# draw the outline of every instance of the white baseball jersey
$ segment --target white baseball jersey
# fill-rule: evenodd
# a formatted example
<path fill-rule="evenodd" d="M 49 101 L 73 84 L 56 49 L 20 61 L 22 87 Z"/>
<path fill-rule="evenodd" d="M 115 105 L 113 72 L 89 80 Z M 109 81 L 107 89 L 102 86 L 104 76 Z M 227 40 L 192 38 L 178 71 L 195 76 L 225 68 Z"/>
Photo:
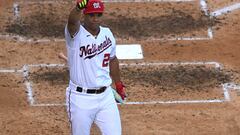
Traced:
<path fill-rule="evenodd" d="M 97 37 L 95 37 L 90 33 L 81 25 L 79 31 L 72 39 L 66 25 L 65 30 L 65 37 L 67 46 L 68 56 L 68 60 L 70 75 L 70 80 L 81 87 L 88 88 L 98 88 L 111 85 L 112 81 L 109 74 L 109 63 L 110 59 L 115 57 L 116 51 L 116 42 L 114 37 L 112 33 L 109 28 L 100 27 L 100 31 Z"/>

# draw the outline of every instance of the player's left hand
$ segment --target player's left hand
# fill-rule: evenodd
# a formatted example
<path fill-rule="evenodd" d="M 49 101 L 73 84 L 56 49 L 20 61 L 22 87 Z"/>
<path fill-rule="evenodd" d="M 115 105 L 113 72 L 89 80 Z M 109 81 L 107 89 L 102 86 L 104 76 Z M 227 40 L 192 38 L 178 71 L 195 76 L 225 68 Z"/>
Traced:
<path fill-rule="evenodd" d="M 121 97 L 123 101 L 126 97 L 125 89 L 125 85 L 120 81 L 118 82 L 115 83 L 115 84 L 117 92 Z"/>

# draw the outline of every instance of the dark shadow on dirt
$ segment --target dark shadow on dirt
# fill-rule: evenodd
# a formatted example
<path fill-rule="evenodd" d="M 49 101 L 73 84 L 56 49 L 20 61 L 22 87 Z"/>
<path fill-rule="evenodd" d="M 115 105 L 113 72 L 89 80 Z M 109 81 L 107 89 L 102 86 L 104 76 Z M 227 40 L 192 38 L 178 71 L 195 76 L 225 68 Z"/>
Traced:
<path fill-rule="evenodd" d="M 107 26 L 110 26 L 117 37 L 127 38 L 128 37 L 132 37 L 138 39 L 149 37 L 161 38 L 165 35 L 174 35 L 183 34 L 189 32 L 203 29 L 207 29 L 208 26 L 211 26 L 215 24 L 213 19 L 211 21 L 209 17 L 202 14 L 199 18 L 195 19 L 189 14 L 186 13 L 178 10 L 173 10 L 172 14 L 164 16 L 155 17 L 147 18 L 146 17 L 140 18 L 129 18 L 125 16 L 119 16 L 115 19 L 108 19 L 105 21 Z"/>
<path fill-rule="evenodd" d="M 121 38 L 126 38 L 130 37 L 138 39 L 146 38 L 151 37 L 160 38 L 165 35 L 172 35 L 183 34 L 189 32 L 208 28 L 206 27 L 214 25 L 214 20 L 210 20 L 209 17 L 203 14 L 198 18 L 194 19 L 191 14 L 186 13 L 178 10 L 173 10 L 171 14 L 163 16 L 151 17 L 133 18 L 120 15 L 114 17 L 109 15 L 103 18 L 104 25 L 106 25 L 111 28 L 116 37 Z M 9 33 L 15 34 L 32 38 L 64 38 L 64 28 L 66 21 L 67 17 L 62 17 L 51 12 L 47 14 L 48 13 L 37 13 L 35 12 L 30 15 L 32 16 L 23 17 L 17 21 L 7 26 L 5 31 Z"/>
<path fill-rule="evenodd" d="M 124 81 L 128 87 L 135 86 L 137 83 L 144 87 L 154 87 L 164 91 L 170 91 L 178 89 L 184 89 L 192 91 L 201 91 L 207 88 L 214 88 L 219 87 L 222 83 L 232 82 L 233 78 L 233 71 L 225 71 L 211 67 L 201 66 L 173 66 L 158 67 L 146 67 L 148 66 L 131 68 L 129 67 L 122 67 L 121 72 Z M 69 73 L 67 68 L 50 68 L 46 67 L 30 73 L 30 79 L 35 83 L 48 82 L 52 85 L 60 85 L 68 83 L 69 79 Z"/>
<path fill-rule="evenodd" d="M 144 87 L 156 87 L 161 90 L 166 91 L 170 91 L 178 89 L 195 90 L 199 90 L 197 91 L 203 90 L 206 88 L 212 88 L 219 87 L 222 83 L 231 82 L 232 76 L 232 74 L 224 71 L 213 68 L 208 68 L 204 66 L 169 66 L 167 67 L 160 68 L 154 67 L 128 68 L 124 68 L 122 71 L 123 76 L 128 80 L 129 86 L 140 84 Z"/>
<path fill-rule="evenodd" d="M 49 82 L 50 85 L 58 85 L 67 84 L 69 81 L 69 73 L 67 68 L 53 68 L 43 67 L 45 68 L 40 68 L 40 69 L 29 74 L 30 80 L 34 82 L 35 83 L 40 83 L 44 81 L 45 82 Z"/>
<path fill-rule="evenodd" d="M 6 28 L 6 32 L 19 35 L 28 37 L 29 38 L 63 38 L 64 34 L 64 24 L 65 26 L 63 19 L 58 16 L 56 16 L 53 14 L 37 13 L 35 13 L 28 17 L 21 18 L 17 20 L 12 24 L 8 25 Z"/>

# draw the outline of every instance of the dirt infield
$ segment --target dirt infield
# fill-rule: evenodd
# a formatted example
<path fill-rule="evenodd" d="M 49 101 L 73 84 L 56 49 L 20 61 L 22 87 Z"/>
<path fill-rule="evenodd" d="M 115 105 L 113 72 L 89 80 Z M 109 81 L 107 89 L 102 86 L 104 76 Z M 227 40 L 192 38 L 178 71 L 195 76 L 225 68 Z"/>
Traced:
<path fill-rule="evenodd" d="M 212 61 L 220 63 L 222 67 L 217 67 L 206 64 L 194 65 L 183 65 L 179 64 L 151 66 L 121 66 L 122 78 L 127 87 L 128 102 L 140 104 L 131 104 L 119 105 L 122 121 L 123 135 L 168 135 L 172 134 L 183 135 L 240 135 L 240 91 L 229 87 L 227 88 L 221 84 L 233 82 L 240 85 L 240 32 L 240 9 L 216 17 L 210 18 L 200 7 L 199 1 L 192 2 L 161 2 L 129 3 L 106 3 L 106 13 L 104 17 L 105 25 L 110 26 L 117 38 L 117 42 L 122 44 L 131 43 L 138 43 L 142 45 L 144 56 L 144 60 L 122 60 L 121 63 L 154 63 L 172 62 L 179 63 L 183 62 Z M 20 13 L 18 17 L 13 15 L 13 1 L 5 2 L 0 0 L 0 39 L 0 79 L 0 135 L 31 135 L 35 134 L 50 135 L 70 135 L 70 130 L 65 105 L 65 91 L 68 81 L 68 71 L 65 66 L 45 67 L 37 66 L 28 68 L 28 76 L 24 76 L 25 71 L 21 70 L 24 65 L 47 63 L 51 63 L 63 64 L 64 62 L 57 57 L 58 52 L 65 50 L 65 42 L 35 42 L 39 39 L 62 39 L 67 16 L 72 2 L 43 4 L 34 2 L 19 1 Z M 240 3 L 240 0 L 207 1 L 209 13 L 233 4 Z M 34 40 L 31 42 L 23 42 L 16 38 L 12 38 L 5 35 L 18 36 Z M 176 37 L 191 37 L 191 40 L 168 40 Z M 28 93 L 26 85 L 29 81 L 31 83 L 32 93 Z M 100 134 L 95 125 L 92 129 L 92 135 Z M 213 38 L 209 37 L 208 30 L 212 30 Z M 206 40 L 194 40 L 199 37 L 206 37 Z M 162 101 L 157 103 L 152 101 Z M 182 103 L 177 101 L 187 101 Z"/>

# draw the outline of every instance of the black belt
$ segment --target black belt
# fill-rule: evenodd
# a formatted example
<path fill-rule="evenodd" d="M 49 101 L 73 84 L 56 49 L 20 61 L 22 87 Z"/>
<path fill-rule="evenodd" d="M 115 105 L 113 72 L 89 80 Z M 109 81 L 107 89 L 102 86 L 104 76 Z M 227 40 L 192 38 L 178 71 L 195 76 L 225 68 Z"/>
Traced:
<path fill-rule="evenodd" d="M 102 87 L 98 89 L 86 89 L 86 93 L 91 94 L 99 94 L 105 91 L 107 87 Z M 81 92 L 85 91 L 82 89 L 84 88 L 79 87 L 77 87 L 76 91 Z"/>

